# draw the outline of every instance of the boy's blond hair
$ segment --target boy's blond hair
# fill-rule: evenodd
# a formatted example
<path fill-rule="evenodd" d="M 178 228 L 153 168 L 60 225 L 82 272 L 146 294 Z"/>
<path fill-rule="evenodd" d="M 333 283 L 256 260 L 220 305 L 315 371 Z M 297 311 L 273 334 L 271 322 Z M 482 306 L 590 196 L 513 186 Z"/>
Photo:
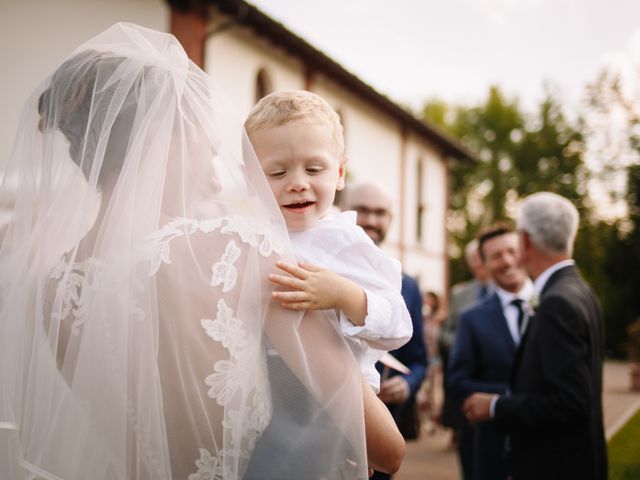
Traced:
<path fill-rule="evenodd" d="M 274 92 L 264 97 L 253 107 L 244 124 L 246 131 L 250 137 L 255 132 L 264 128 L 275 127 L 297 120 L 306 120 L 312 123 L 319 123 L 327 125 L 330 129 L 335 153 L 338 157 L 344 156 L 344 145 L 343 128 L 339 116 L 335 111 L 323 98 L 316 94 L 308 91 L 297 90 Z"/>

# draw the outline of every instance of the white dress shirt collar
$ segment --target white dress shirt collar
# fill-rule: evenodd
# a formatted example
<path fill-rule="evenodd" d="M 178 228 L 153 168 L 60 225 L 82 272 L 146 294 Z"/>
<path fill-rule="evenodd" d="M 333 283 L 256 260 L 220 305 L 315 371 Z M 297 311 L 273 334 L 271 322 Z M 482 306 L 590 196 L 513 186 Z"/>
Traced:
<path fill-rule="evenodd" d="M 557 271 L 565 267 L 575 265 L 575 261 L 572 259 L 568 259 L 559 262 L 555 264 L 548 268 L 538 276 L 535 280 L 533 284 L 535 291 L 539 296 L 550 277 Z"/>
<path fill-rule="evenodd" d="M 522 288 L 517 293 L 509 292 L 496 285 L 495 288 L 500 301 L 503 314 L 507 322 L 507 326 L 509 330 L 515 345 L 518 345 L 521 339 L 522 333 L 518 325 L 518 308 L 511 303 L 514 299 L 521 299 L 526 306 L 534 292 L 533 284 L 529 278 L 527 278 Z M 523 326 L 523 331 L 527 321 L 525 316 L 525 323 Z"/>
<path fill-rule="evenodd" d="M 533 284 L 529 278 L 527 278 L 522 288 L 518 292 L 514 293 L 503 289 L 496 284 L 495 287 L 496 292 L 500 300 L 503 309 L 510 304 L 513 300 L 517 298 L 521 299 L 525 302 L 528 302 L 531 296 L 534 292 L 534 288 Z"/>

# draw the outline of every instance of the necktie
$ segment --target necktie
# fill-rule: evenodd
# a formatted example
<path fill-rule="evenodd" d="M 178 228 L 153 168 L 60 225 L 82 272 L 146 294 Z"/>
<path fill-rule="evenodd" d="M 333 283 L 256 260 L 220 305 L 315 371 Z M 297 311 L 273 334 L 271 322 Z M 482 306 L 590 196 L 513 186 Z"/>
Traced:
<path fill-rule="evenodd" d="M 523 304 L 523 300 L 518 298 L 515 299 L 511 301 L 512 306 L 513 305 L 517 308 L 518 314 L 517 320 L 518 330 L 520 334 L 522 334 L 522 330 L 524 319 L 525 314 L 524 313 Z"/>

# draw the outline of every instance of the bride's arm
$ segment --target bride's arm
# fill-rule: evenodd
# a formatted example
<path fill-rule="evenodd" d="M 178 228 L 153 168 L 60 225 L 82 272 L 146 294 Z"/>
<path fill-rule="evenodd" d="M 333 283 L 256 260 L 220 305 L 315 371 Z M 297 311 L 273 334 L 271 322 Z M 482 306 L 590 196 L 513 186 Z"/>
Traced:
<path fill-rule="evenodd" d="M 388 409 L 375 394 L 364 378 L 362 388 L 363 393 L 365 425 L 367 453 L 370 467 L 382 472 L 394 474 L 399 469 L 405 454 L 405 442 L 396 425 Z"/>

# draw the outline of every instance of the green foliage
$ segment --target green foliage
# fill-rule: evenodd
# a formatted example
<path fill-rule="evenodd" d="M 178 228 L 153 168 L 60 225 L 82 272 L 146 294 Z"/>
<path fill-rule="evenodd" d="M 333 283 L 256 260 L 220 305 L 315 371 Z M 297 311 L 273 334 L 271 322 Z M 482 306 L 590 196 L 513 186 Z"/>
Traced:
<path fill-rule="evenodd" d="M 621 430 L 617 432 L 609 442 L 608 446 L 609 464 L 609 480 L 628 480 L 640 478 L 640 442 L 637 441 L 640 437 L 640 411 L 638 411 L 624 426 Z"/>
<path fill-rule="evenodd" d="M 559 103 L 549 92 L 533 114 L 525 114 L 516 99 L 509 99 L 496 87 L 492 87 L 483 103 L 474 106 L 452 105 L 436 100 L 426 102 L 422 116 L 449 132 L 477 154 L 479 161 L 472 163 L 456 162 L 451 167 L 451 194 L 448 226 L 452 241 L 451 284 L 470 278 L 461 252 L 466 244 L 485 226 L 500 220 L 509 220 L 518 199 L 537 191 L 552 191 L 570 199 L 578 207 L 582 219 L 575 247 L 574 255 L 583 274 L 600 298 L 605 318 L 607 351 L 610 356 L 623 357 L 627 343 L 627 326 L 640 315 L 640 166 L 629 167 L 626 203 L 629 207 L 629 218 L 614 221 L 595 218 L 590 208 L 587 186 L 591 171 L 585 167 L 584 156 L 590 133 L 582 120 L 573 123 L 567 120 Z M 594 99 L 593 104 L 603 101 Z M 630 131 L 629 136 L 638 135 Z"/>
<path fill-rule="evenodd" d="M 456 137 L 472 151 L 477 153 L 479 161 L 472 164 L 460 162 L 451 166 L 451 210 L 448 224 L 455 246 L 454 251 L 459 252 L 484 227 L 496 221 L 509 219 L 509 210 L 517 199 L 524 195 L 541 190 L 554 191 L 571 199 L 584 211 L 586 174 L 582 164 L 581 136 L 566 119 L 558 102 L 549 93 L 540 105 L 537 113 L 528 119 L 516 99 L 509 99 L 496 87 L 491 87 L 485 102 L 476 106 L 449 106 L 438 100 L 427 102 L 423 110 L 424 118 L 437 124 Z M 461 281 L 467 274 L 460 255 L 452 266 L 452 281 Z"/>

